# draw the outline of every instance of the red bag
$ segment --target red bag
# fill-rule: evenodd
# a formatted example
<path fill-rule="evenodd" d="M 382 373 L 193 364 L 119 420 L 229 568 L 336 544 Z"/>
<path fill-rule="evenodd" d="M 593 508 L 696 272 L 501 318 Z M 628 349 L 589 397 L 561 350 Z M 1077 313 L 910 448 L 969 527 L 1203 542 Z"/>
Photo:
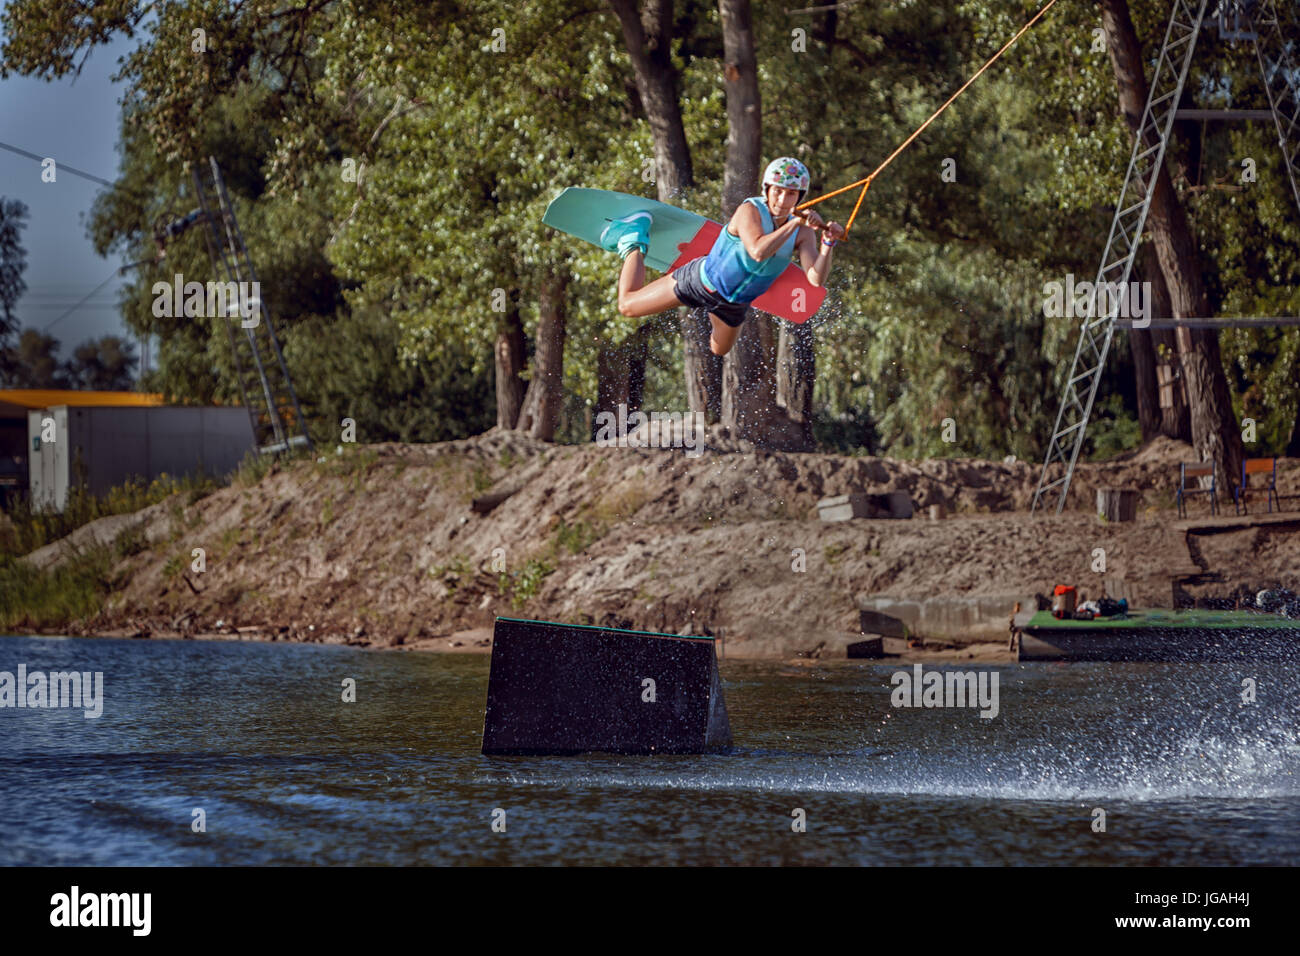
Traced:
<path fill-rule="evenodd" d="M 1058 619 L 1069 618 L 1073 617 L 1077 601 L 1077 591 L 1074 586 L 1056 585 L 1053 592 L 1053 599 L 1052 616 Z"/>

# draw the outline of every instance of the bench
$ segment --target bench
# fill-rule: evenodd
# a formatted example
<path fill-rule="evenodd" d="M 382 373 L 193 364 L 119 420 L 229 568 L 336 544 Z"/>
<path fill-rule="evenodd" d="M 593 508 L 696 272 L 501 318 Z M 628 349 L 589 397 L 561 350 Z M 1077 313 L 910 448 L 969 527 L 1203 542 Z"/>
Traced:
<path fill-rule="evenodd" d="M 1239 515 L 1246 513 L 1246 495 L 1252 491 L 1263 491 L 1267 494 L 1269 514 L 1273 511 L 1274 503 L 1281 510 L 1276 487 L 1276 457 L 1271 458 L 1255 458 L 1243 460 L 1240 481 L 1233 490 L 1235 511 Z M 1266 483 L 1262 487 L 1250 488 L 1249 481 L 1251 475 L 1267 475 Z"/>
<path fill-rule="evenodd" d="M 1179 517 L 1186 517 L 1185 498 L 1191 495 L 1203 493 L 1211 495 L 1211 515 L 1218 515 L 1217 493 L 1214 462 L 1210 461 L 1180 463 L 1180 479 L 1176 497 L 1176 501 Z M 1204 488 L 1194 484 L 1189 487 L 1189 479 L 1194 482 L 1203 477 L 1210 477 L 1209 486 Z"/>

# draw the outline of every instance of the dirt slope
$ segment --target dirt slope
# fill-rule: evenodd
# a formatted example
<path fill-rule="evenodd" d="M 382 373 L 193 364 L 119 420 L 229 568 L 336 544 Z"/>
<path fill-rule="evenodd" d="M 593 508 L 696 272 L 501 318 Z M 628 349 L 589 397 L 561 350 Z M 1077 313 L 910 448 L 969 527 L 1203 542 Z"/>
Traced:
<path fill-rule="evenodd" d="M 1297 584 L 1300 542 L 1295 525 L 1195 538 L 1191 551 L 1172 511 L 1177 461 L 1191 456 L 1188 447 L 1164 440 L 1127 459 L 1080 468 L 1070 504 L 1083 509 L 1100 485 L 1142 488 L 1138 522 L 1106 525 L 1084 510 L 1033 518 L 1026 512 L 1039 474 L 1037 464 L 952 460 L 908 461 L 757 452 L 719 435 L 698 459 L 677 450 L 553 446 L 497 431 L 444 445 L 369 445 L 274 472 L 252 488 L 229 487 L 185 508 L 176 500 L 141 512 L 140 551 L 125 560 L 127 583 L 100 617 L 69 628 L 75 632 L 194 633 L 242 629 L 284 639 L 398 645 L 485 627 L 499 614 L 680 632 L 726 633 L 727 654 L 791 654 L 858 627 L 858 598 L 1047 592 L 1057 580 L 1089 584 L 1094 548 L 1105 549 L 1108 573 L 1125 577 L 1133 597 L 1146 607 L 1170 605 L 1170 574 L 1196 565 L 1218 572 L 1220 591 Z M 850 491 L 907 490 L 919 510 L 941 502 L 952 512 L 948 520 L 820 522 L 816 517 L 817 499 Z M 470 510 L 474 496 L 519 485 L 521 489 L 485 516 Z M 1285 494 L 1300 491 L 1300 461 L 1281 465 Z M 194 548 L 203 548 L 206 570 L 190 571 Z"/>

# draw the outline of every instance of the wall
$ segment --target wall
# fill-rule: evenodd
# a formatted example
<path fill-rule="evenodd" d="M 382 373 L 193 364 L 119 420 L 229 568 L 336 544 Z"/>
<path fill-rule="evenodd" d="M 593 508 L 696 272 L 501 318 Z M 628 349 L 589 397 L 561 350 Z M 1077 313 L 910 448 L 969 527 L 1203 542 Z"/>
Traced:
<path fill-rule="evenodd" d="M 29 446 L 40 436 L 42 418 L 51 417 L 55 420 L 55 442 L 35 443 L 38 447 L 32 452 L 30 480 L 32 500 L 39 507 L 61 510 L 66 504 L 69 489 L 77 484 L 82 468 L 89 491 L 100 496 L 135 475 L 149 482 L 165 473 L 177 477 L 202 470 L 219 478 L 231 472 L 254 444 L 248 412 L 242 408 L 184 407 L 130 408 L 61 406 L 29 412 Z"/>

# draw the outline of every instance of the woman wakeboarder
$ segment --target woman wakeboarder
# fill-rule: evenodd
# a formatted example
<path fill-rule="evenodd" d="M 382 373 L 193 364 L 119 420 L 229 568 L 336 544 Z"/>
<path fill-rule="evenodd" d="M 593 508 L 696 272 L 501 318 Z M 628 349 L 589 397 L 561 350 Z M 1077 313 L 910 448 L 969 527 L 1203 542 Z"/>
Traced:
<path fill-rule="evenodd" d="M 741 203 L 709 252 L 646 285 L 644 260 L 653 216 L 644 210 L 610 223 L 600 237 L 600 246 L 624 257 L 618 285 L 618 307 L 621 314 L 631 317 L 654 315 L 680 305 L 709 310 L 712 327 L 710 347 L 714 355 L 724 355 L 732 348 L 752 301 L 762 295 L 784 271 L 796 252 L 812 286 L 823 286 L 830 269 L 832 250 L 845 231 L 837 222 L 826 225 L 815 211 L 794 212 L 806 194 L 811 181 L 807 168 L 799 160 L 783 156 L 769 163 L 763 178 L 764 196 L 748 198 Z M 816 231 L 824 231 L 819 244 Z"/>

